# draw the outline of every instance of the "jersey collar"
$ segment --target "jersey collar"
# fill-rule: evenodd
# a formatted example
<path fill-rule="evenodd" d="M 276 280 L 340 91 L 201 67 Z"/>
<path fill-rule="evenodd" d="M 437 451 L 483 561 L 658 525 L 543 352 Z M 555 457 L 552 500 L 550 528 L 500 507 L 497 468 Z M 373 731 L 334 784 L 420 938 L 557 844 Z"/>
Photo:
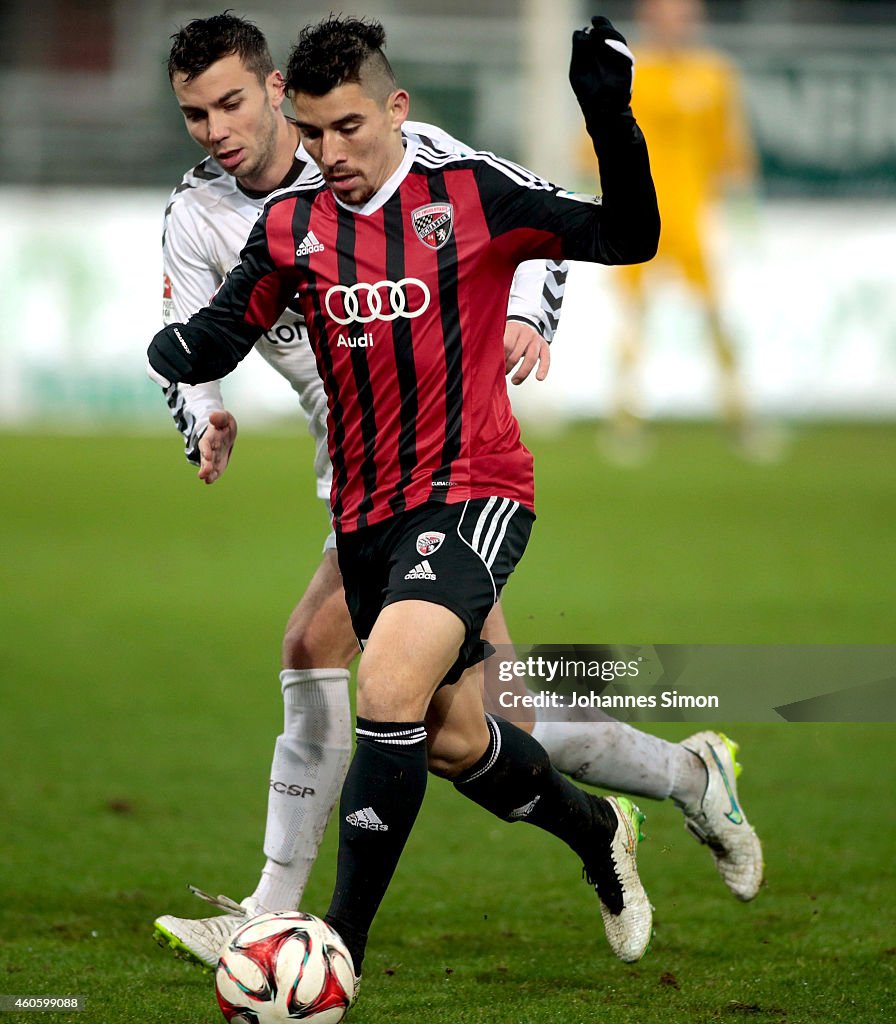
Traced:
<path fill-rule="evenodd" d="M 360 206 L 354 206 L 344 203 L 333 193 L 336 203 L 344 209 L 356 215 L 369 216 L 380 210 L 396 192 L 408 174 L 416 156 L 419 147 L 416 139 L 404 136 L 405 154 L 399 166 L 381 187 L 366 203 Z"/>
<path fill-rule="evenodd" d="M 297 181 L 305 167 L 306 163 L 297 152 L 289 170 L 282 180 L 272 189 L 261 191 L 256 191 L 246 188 L 234 179 L 238 191 L 248 198 L 256 201 L 266 199 L 275 192 L 288 187 Z"/>
<path fill-rule="evenodd" d="M 301 144 L 300 140 L 295 151 L 292 165 L 282 180 L 272 189 L 260 191 L 251 190 L 242 186 L 237 179 L 234 179 L 237 190 L 250 199 L 255 201 L 264 200 L 275 192 L 288 187 L 296 182 L 310 159 Z M 295 121 L 287 116 L 286 121 L 298 132 Z"/>

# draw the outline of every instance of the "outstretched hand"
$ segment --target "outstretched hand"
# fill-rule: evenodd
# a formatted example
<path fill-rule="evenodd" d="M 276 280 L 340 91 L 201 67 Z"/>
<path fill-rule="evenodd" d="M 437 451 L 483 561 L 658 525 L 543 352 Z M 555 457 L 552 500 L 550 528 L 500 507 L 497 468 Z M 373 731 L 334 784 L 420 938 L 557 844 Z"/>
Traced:
<path fill-rule="evenodd" d="M 604 113 L 618 113 L 627 109 L 631 100 L 634 63 L 634 57 L 621 33 L 603 15 L 591 18 L 591 26 L 573 33 L 569 80 L 587 121 L 592 117 Z"/>
<path fill-rule="evenodd" d="M 199 442 L 200 468 L 197 476 L 208 485 L 214 483 L 223 473 L 227 467 L 237 434 L 237 423 L 233 415 L 226 411 L 216 411 L 211 413 L 208 426 Z"/>
<path fill-rule="evenodd" d="M 519 321 L 508 320 L 505 327 L 504 339 L 505 361 L 505 371 L 507 375 L 516 368 L 511 380 L 514 385 L 518 385 L 527 379 L 533 369 L 537 364 L 536 379 L 541 381 L 546 378 L 550 365 L 550 346 L 541 334 L 534 328 Z"/>

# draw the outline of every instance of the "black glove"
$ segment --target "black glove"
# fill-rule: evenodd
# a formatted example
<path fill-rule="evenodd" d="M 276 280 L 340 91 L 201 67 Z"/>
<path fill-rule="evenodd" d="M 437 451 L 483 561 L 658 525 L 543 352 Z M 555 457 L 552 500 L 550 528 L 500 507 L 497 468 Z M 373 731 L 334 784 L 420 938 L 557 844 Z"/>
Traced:
<path fill-rule="evenodd" d="M 587 128 L 604 115 L 624 112 L 629 108 L 632 90 L 634 58 L 623 37 L 604 16 L 594 16 L 588 29 L 574 31 L 569 76 L 571 85 L 584 114 Z"/>

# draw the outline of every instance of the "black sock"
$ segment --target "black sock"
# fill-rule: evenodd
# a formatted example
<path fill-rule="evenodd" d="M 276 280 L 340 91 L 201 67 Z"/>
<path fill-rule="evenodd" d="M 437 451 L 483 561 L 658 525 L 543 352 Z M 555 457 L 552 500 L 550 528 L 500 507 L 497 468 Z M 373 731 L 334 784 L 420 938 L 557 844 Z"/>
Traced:
<path fill-rule="evenodd" d="M 454 780 L 455 787 L 467 797 L 506 821 L 527 821 L 555 835 L 572 848 L 587 865 L 595 857 L 595 846 L 602 847 L 613 835 L 617 826 L 615 814 L 605 800 L 583 791 L 554 769 L 544 748 L 526 732 L 499 717 L 486 715 L 491 737 L 489 747 L 480 761 Z"/>
<path fill-rule="evenodd" d="M 369 928 L 386 891 L 423 800 L 427 779 L 426 733 L 423 722 L 377 722 L 358 717 L 356 751 L 343 786 L 339 809 L 339 846 L 336 882 L 330 907 L 324 918 L 341 936 L 351 952 L 356 972 L 360 975 Z"/>

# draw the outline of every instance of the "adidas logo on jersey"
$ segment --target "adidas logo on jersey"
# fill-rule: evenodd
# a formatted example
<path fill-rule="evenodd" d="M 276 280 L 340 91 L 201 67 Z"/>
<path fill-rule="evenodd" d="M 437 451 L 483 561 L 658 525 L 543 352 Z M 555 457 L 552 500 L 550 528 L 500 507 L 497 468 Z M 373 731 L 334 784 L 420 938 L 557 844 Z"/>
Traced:
<path fill-rule="evenodd" d="M 345 820 L 351 825 L 368 830 L 379 831 L 388 831 L 390 827 L 383 822 L 370 806 L 354 812 L 348 814 Z"/>
<path fill-rule="evenodd" d="M 325 246 L 318 241 L 313 232 L 308 232 L 296 251 L 296 256 L 307 256 L 313 253 L 324 251 Z"/>
<path fill-rule="evenodd" d="M 421 579 L 436 580 L 437 577 L 428 560 L 424 559 L 421 563 L 419 563 L 404 576 L 405 580 Z"/>

